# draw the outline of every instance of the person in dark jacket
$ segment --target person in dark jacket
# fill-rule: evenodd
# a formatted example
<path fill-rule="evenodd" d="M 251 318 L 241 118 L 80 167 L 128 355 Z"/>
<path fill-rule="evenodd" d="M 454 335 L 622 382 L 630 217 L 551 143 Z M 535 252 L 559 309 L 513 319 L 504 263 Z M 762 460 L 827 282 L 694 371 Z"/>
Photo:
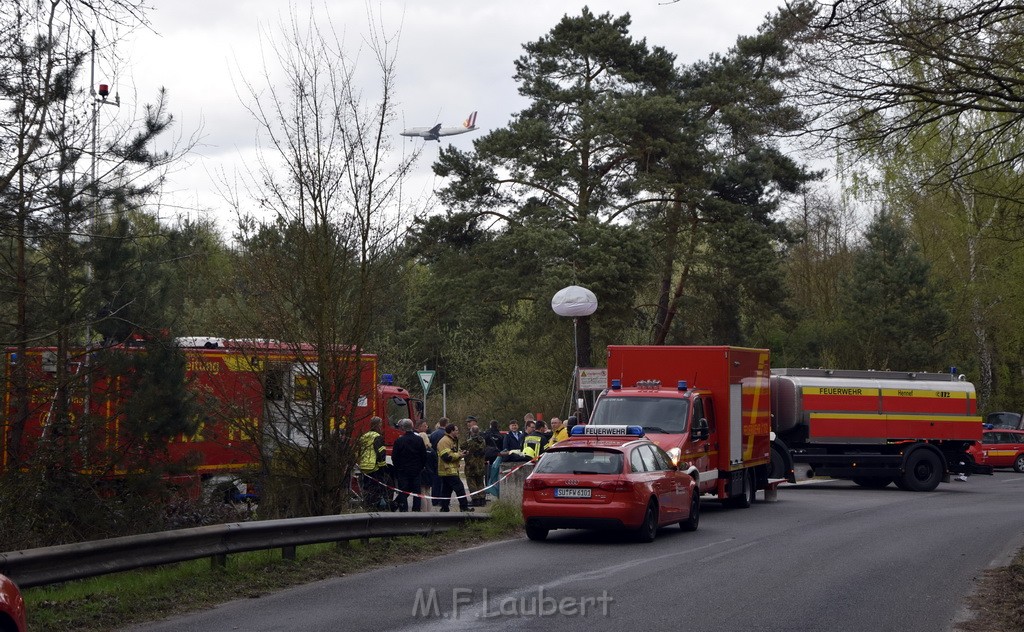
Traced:
<path fill-rule="evenodd" d="M 409 419 L 402 419 L 399 423 L 399 428 L 404 434 L 395 440 L 392 451 L 392 461 L 396 477 L 396 486 L 401 491 L 395 501 L 400 512 L 404 512 L 408 510 L 407 498 L 413 493 L 412 512 L 421 512 L 421 499 L 419 495 L 420 477 L 426 463 L 427 455 L 426 447 L 421 437 L 414 430 L 413 422 Z"/>
<path fill-rule="evenodd" d="M 519 424 L 514 420 L 509 421 L 509 430 L 504 436 L 504 440 L 502 448 L 502 452 L 509 452 L 515 450 L 522 450 L 523 446 L 523 439 L 525 435 L 522 431 L 519 430 Z"/>
<path fill-rule="evenodd" d="M 486 448 L 485 455 L 488 470 L 500 453 L 504 448 L 504 436 L 500 430 L 498 420 L 491 420 L 489 424 L 488 430 L 482 433 Z"/>

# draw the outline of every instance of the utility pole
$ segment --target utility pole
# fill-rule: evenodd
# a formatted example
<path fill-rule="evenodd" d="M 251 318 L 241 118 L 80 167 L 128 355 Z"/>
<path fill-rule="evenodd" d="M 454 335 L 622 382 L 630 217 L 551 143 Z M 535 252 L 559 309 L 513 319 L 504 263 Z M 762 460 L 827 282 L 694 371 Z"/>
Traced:
<path fill-rule="evenodd" d="M 90 185 L 92 195 L 90 216 L 87 225 L 87 237 L 91 242 L 95 229 L 95 225 L 99 211 L 99 198 L 100 194 L 97 173 L 98 151 L 98 112 L 101 105 L 112 105 L 116 107 L 120 106 L 119 94 L 115 94 L 114 101 L 107 101 L 109 90 L 108 84 L 100 84 L 97 92 L 97 86 L 95 78 L 95 61 L 96 45 L 95 30 L 91 30 L 90 68 L 90 94 L 92 109 L 91 168 L 91 181 Z M 87 315 L 85 333 L 85 356 L 81 365 L 84 371 L 85 392 L 83 412 L 88 415 L 90 410 L 91 390 L 91 366 L 92 336 L 91 317 Z M 93 279 L 91 262 L 86 261 L 86 284 L 90 285 Z"/>

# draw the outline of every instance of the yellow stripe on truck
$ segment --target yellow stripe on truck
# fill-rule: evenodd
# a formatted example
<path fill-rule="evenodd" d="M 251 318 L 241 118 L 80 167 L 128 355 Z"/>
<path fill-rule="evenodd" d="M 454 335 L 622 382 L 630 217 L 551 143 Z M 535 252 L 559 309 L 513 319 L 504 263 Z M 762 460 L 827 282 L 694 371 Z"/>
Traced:
<path fill-rule="evenodd" d="M 882 395 L 888 397 L 936 398 L 951 399 L 968 399 L 969 392 L 961 391 L 924 390 L 918 389 L 882 389 Z"/>

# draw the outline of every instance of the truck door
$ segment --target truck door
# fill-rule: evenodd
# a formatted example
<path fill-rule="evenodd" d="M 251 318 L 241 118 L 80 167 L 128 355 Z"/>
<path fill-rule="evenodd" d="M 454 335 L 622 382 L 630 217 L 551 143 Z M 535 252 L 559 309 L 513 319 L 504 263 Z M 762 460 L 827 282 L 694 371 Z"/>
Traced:
<path fill-rule="evenodd" d="M 717 439 L 713 403 L 710 397 L 705 395 L 694 395 L 691 408 L 692 413 L 688 429 L 691 435 L 689 441 L 688 460 L 700 471 L 700 491 L 709 493 L 715 491 L 717 475 L 717 461 L 713 454 L 718 452 L 715 443 Z M 708 430 L 707 438 L 694 438 L 694 429 L 700 425 L 700 419 L 706 420 Z"/>

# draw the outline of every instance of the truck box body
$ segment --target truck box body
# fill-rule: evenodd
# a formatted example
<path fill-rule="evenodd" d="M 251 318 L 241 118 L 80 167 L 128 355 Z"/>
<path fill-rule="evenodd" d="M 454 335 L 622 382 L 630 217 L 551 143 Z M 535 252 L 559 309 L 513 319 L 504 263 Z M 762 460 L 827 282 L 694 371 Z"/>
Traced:
<path fill-rule="evenodd" d="M 196 494 L 200 481 L 217 477 L 225 480 L 261 470 L 277 445 L 309 446 L 319 396 L 317 380 L 330 373 L 317 367 L 317 355 L 313 346 L 265 341 L 235 341 L 207 338 L 184 338 L 176 340 L 186 357 L 186 379 L 198 410 L 195 432 L 172 437 L 161 449 L 141 448 L 142 442 L 127 430 L 125 404 L 130 393 L 127 376 L 107 374 L 102 366 L 89 367 L 90 380 L 85 379 L 84 355 L 80 353 L 71 363 L 68 391 L 70 425 L 61 432 L 72 432 L 72 443 L 79 445 L 79 468 L 115 477 L 147 463 L 186 464 L 189 473 L 174 480 Z M 5 423 L 0 434 L 0 471 L 21 466 L 53 426 L 56 392 L 56 349 L 39 347 L 29 349 L 22 358 L 9 349 L 4 360 L 8 368 L 4 385 L 3 412 Z M 329 431 L 357 436 L 368 429 L 371 416 L 384 417 L 383 431 L 388 447 L 401 434 L 394 424 L 404 416 L 416 420 L 420 410 L 406 390 L 380 379 L 377 355 L 363 353 L 358 358 L 340 353 L 339 366 L 350 374 L 338 382 L 343 385 Z M 29 376 L 29 410 L 18 450 L 9 450 L 16 405 L 11 367 L 22 362 Z M 141 347 L 126 346 L 102 351 L 128 354 L 145 353 Z M 86 427 L 77 422 L 87 409 L 98 422 Z M 16 451 L 20 456 L 20 464 L 7 462 Z"/>
<path fill-rule="evenodd" d="M 608 346 L 608 389 L 597 401 L 591 422 L 597 424 L 639 424 L 644 426 L 648 437 L 668 452 L 681 467 L 693 467 L 698 476 L 702 492 L 716 493 L 720 498 L 731 498 L 764 486 L 770 454 L 769 352 L 765 350 L 723 346 Z M 707 422 L 707 438 L 696 437 L 693 432 L 702 418 Z"/>

